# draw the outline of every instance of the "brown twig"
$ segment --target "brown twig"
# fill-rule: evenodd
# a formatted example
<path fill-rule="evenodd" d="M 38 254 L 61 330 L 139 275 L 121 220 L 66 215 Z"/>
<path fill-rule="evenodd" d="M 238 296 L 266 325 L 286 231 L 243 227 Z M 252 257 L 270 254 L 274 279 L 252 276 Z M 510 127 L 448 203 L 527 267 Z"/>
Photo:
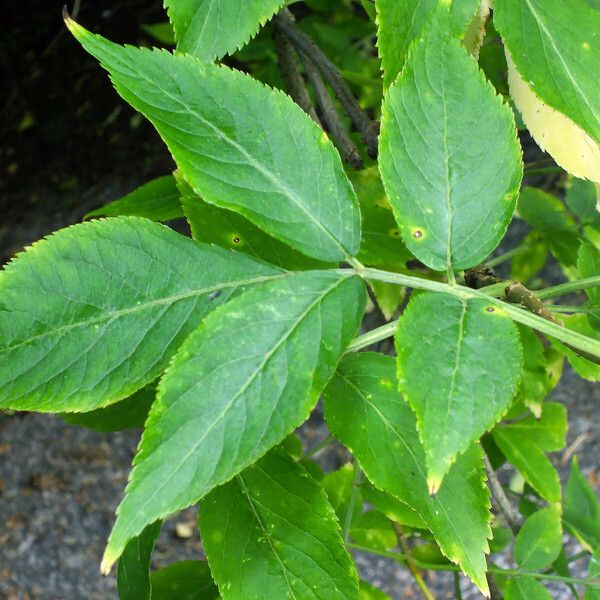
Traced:
<path fill-rule="evenodd" d="M 465 282 L 470 288 L 479 289 L 492 285 L 502 283 L 507 284 L 504 291 L 506 300 L 515 304 L 519 304 L 531 312 L 551 322 L 560 326 L 564 326 L 564 323 L 554 316 L 537 296 L 522 284 L 514 281 L 505 281 L 497 277 L 490 268 L 484 266 L 481 266 L 465 271 Z M 596 364 L 600 364 L 600 359 L 594 355 L 576 348 L 567 343 L 562 342 L 564 346 L 572 351 L 579 356 Z"/>
<path fill-rule="evenodd" d="M 426 600 L 436 600 L 428 588 L 419 570 L 414 563 L 410 554 L 410 550 L 408 543 L 400 525 L 397 523 L 392 523 L 395 530 L 399 545 L 402 551 L 407 557 L 406 564 L 422 594 Z"/>
<path fill-rule="evenodd" d="M 337 69 L 315 42 L 297 27 L 294 17 L 288 9 L 284 7 L 273 20 L 273 26 L 289 39 L 296 49 L 307 55 L 316 66 L 332 89 L 346 112 L 361 135 L 370 157 L 376 158 L 378 149 L 379 124 L 371 120 L 361 107 Z"/>
<path fill-rule="evenodd" d="M 564 324 L 555 317 L 537 297 L 528 289 L 519 282 L 510 282 L 505 289 L 505 294 L 508 301 L 512 303 L 519 304 L 531 312 L 549 321 L 562 326 Z"/>
<path fill-rule="evenodd" d="M 515 535 L 517 534 L 520 528 L 520 520 L 517 514 L 514 510 L 499 481 L 487 455 L 484 452 L 483 456 L 484 464 L 491 493 L 497 509 Z"/>
<path fill-rule="evenodd" d="M 321 77 L 318 70 L 310 57 L 303 52 L 299 52 L 305 68 L 306 76 L 312 87 L 321 110 L 322 117 L 335 144 L 339 149 L 344 159 L 355 169 L 361 170 L 364 166 L 358 150 L 349 136 Z"/>
<path fill-rule="evenodd" d="M 275 28 L 273 28 L 273 36 L 280 70 L 290 96 L 317 124 L 321 125 L 314 106 L 313 105 L 300 70 L 300 65 L 293 46 L 290 41 Z"/>

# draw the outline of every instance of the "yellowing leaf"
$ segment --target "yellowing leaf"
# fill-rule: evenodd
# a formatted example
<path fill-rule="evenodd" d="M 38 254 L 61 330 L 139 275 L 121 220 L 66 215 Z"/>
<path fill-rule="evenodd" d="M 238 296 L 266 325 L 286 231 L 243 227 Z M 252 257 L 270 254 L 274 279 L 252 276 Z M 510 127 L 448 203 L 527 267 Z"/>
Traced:
<path fill-rule="evenodd" d="M 539 99 L 528 83 L 522 79 L 515 66 L 510 53 L 506 49 L 506 55 L 508 66 L 508 79 L 511 97 L 520 112 L 529 131 L 541 149 L 548 152 L 561 167 L 577 177 L 591 180 L 595 182 L 600 182 L 600 147 L 579 125 L 563 114 L 547 105 Z"/>

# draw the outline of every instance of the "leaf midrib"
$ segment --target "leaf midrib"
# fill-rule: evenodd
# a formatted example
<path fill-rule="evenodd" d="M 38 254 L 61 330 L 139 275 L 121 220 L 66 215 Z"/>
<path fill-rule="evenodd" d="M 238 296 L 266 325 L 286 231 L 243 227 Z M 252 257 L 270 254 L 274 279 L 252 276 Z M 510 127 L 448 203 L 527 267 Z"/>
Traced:
<path fill-rule="evenodd" d="M 216 133 L 221 140 L 227 143 L 239 152 L 247 160 L 249 165 L 253 167 L 269 181 L 286 197 L 319 229 L 331 240 L 345 258 L 349 258 L 351 255 L 323 223 L 316 218 L 308 208 L 304 206 L 302 198 L 297 195 L 295 191 L 247 151 L 245 147 L 232 138 L 218 127 L 206 119 L 181 98 L 174 96 L 161 86 L 141 72 L 136 69 L 136 73 L 147 82 L 155 87 L 162 93 L 185 109 L 187 113 L 198 118 L 200 122 Z M 139 98 L 138 94 L 125 85 L 121 84 L 134 95 Z M 191 56 L 191 60 L 198 60 Z M 170 144 L 165 140 L 166 146 Z M 208 201 L 204 193 L 204 198 Z"/>
<path fill-rule="evenodd" d="M 544 33 L 551 45 L 564 69 L 566 74 L 574 87 L 596 120 L 597 125 L 600 121 L 599 116 L 590 104 L 586 95 L 583 91 L 574 77 L 569 67 L 565 61 L 557 46 L 553 36 L 546 26 L 540 15 L 533 6 L 530 0 L 524 0 L 530 10 L 540 29 Z"/>
<path fill-rule="evenodd" d="M 417 469 L 425 481 L 426 475 L 413 451 L 394 426 L 365 393 L 355 384 L 349 379 L 338 371 L 337 375 L 347 383 L 351 387 L 355 389 L 358 394 L 366 403 L 370 405 L 382 421 L 387 429 L 391 429 L 402 443 L 414 459 Z M 448 513 L 445 506 L 436 495 L 434 500 L 437 506 L 439 506 L 447 518 L 447 520 L 458 539 L 462 539 L 462 534 L 455 528 L 454 521 Z M 434 521 L 431 514 L 431 508 L 426 505 L 430 519 L 426 519 L 418 510 L 407 504 L 413 510 L 417 513 L 425 523 L 430 531 L 435 534 L 429 521 Z M 470 555 L 465 553 L 465 561 L 475 573 L 477 568 L 472 561 Z M 384 490 L 400 501 L 405 502 L 394 493 Z M 447 557 L 451 560 L 455 560 L 449 556 Z M 448 554 L 453 554 L 449 551 Z"/>
<path fill-rule="evenodd" d="M 248 377 L 240 388 L 227 403 L 202 435 L 179 461 L 176 467 L 171 470 L 170 477 L 166 479 L 147 496 L 143 505 L 137 511 L 142 512 L 181 468 L 193 454 L 197 452 L 199 448 L 210 433 L 221 421 L 229 411 L 237 399 L 244 393 L 274 354 L 289 338 L 310 312 L 323 301 L 326 296 L 344 281 L 346 277 L 341 277 L 325 289 L 321 291 L 316 299 L 301 313 L 288 330 L 283 333 L 281 337 L 270 351 L 266 353 L 263 359 L 258 366 Z M 138 467 L 142 465 L 141 458 L 141 449 L 143 445 L 144 435 L 140 443 L 140 460 L 132 472 L 132 478 Z M 209 492 L 212 487 L 196 494 L 196 500 L 200 499 Z M 215 481 L 213 486 L 225 483 L 228 479 L 224 480 Z M 125 530 L 125 536 L 129 535 L 130 525 Z M 146 458 L 158 450 L 160 446 L 152 451 Z M 156 406 L 162 400 L 159 396 Z M 234 472 L 230 478 L 238 474 Z M 208 479 L 212 478 L 215 470 Z M 261 457 L 255 457 L 256 460 Z"/>
<path fill-rule="evenodd" d="M 293 600 L 298 600 L 288 576 L 292 574 L 286 567 L 283 561 L 279 555 L 272 541 L 270 533 L 264 524 L 254 504 L 253 499 L 250 494 L 242 475 L 238 475 L 237 477 L 244 495 L 251 509 L 255 519 L 268 542 L 272 552 L 279 564 L 289 591 Z"/>
<path fill-rule="evenodd" d="M 226 289 L 242 286 L 267 282 L 290 276 L 290 272 L 282 272 L 275 275 L 262 276 L 243 280 L 238 280 L 167 296 L 122 309 L 106 312 L 96 317 L 75 322 L 55 327 L 35 336 L 30 337 L 12 345 L 0 348 L 0 352 L 12 351 L 24 345 L 32 343 L 53 335 L 79 328 L 102 323 L 164 305 L 171 305 L 186 299 L 197 297 Z"/>

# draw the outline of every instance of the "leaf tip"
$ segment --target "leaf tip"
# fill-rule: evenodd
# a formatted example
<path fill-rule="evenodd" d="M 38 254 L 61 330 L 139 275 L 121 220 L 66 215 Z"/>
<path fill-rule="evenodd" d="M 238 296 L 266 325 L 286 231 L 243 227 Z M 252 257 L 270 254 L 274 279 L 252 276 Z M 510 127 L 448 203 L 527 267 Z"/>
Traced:
<path fill-rule="evenodd" d="M 435 475 L 436 476 L 430 475 L 427 479 L 427 483 L 429 494 L 431 497 L 435 496 L 439 490 L 441 486 L 442 481 L 442 477 Z"/>
<path fill-rule="evenodd" d="M 101 564 L 100 569 L 102 575 L 107 576 L 109 575 L 111 570 L 117 559 L 112 552 L 107 549 L 104 554 Z"/>

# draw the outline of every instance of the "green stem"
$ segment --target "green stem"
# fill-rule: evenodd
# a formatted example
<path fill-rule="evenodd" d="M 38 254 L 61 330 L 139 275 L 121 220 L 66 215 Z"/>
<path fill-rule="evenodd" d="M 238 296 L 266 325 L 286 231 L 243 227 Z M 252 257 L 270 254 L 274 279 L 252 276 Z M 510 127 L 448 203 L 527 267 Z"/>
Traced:
<path fill-rule="evenodd" d="M 600 275 L 587 278 L 576 281 L 569 282 L 534 292 L 538 299 L 543 300 L 549 299 L 575 292 L 594 287 L 600 286 Z"/>
<path fill-rule="evenodd" d="M 508 251 L 503 254 L 493 258 L 485 262 L 485 265 L 491 268 L 501 264 L 505 262 L 530 250 L 531 246 L 527 244 L 523 244 L 513 249 Z"/>
<path fill-rule="evenodd" d="M 508 577 L 517 577 L 526 576 L 542 580 L 576 584 L 587 586 L 596 589 L 600 589 L 600 580 L 596 579 L 584 579 L 525 570 L 513 569 L 504 569 L 493 565 L 489 565 L 488 572 L 501 575 Z M 425 570 L 461 572 L 460 566 L 452 564 L 448 564 L 428 563 L 420 561 L 409 555 L 390 551 L 378 550 L 357 544 L 351 543 L 347 543 L 348 547 L 365 552 L 393 559 L 398 562 L 403 564 L 410 560 L 419 568 Z"/>
<path fill-rule="evenodd" d="M 367 279 L 377 280 L 413 288 L 449 294 L 463 300 L 476 298 L 484 300 L 491 306 L 500 309 L 513 320 L 554 338 L 592 356 L 600 358 L 600 341 L 593 339 L 555 323 L 546 320 L 519 307 L 497 299 L 480 290 L 473 289 L 458 285 L 452 286 L 448 284 L 399 273 L 394 273 L 371 268 L 363 268 L 357 273 Z M 600 277 L 587 279 L 595 281 L 595 285 L 600 285 Z M 347 270 L 342 269 L 339 273 L 348 274 Z M 563 284 L 572 286 L 575 284 Z M 394 332 L 390 330 L 390 335 Z"/>
<path fill-rule="evenodd" d="M 565 171 L 559 167 L 544 167 L 542 168 L 538 168 L 526 169 L 524 172 L 524 176 L 540 174 L 557 173 L 562 173 Z"/>
<path fill-rule="evenodd" d="M 547 309 L 552 312 L 556 313 L 569 314 L 586 314 L 592 311 L 587 307 L 582 305 L 578 306 L 558 305 L 547 305 Z"/>
<path fill-rule="evenodd" d="M 303 456 L 305 458 L 310 458 L 314 456 L 335 441 L 334 436 L 330 434 L 323 440 L 311 449 L 306 451 Z"/>
<path fill-rule="evenodd" d="M 370 331 L 354 339 L 347 348 L 347 352 L 352 352 L 360 350 L 390 337 L 394 335 L 398 321 L 396 320 L 391 322 Z"/>
<path fill-rule="evenodd" d="M 357 461 L 354 462 L 354 477 L 347 510 L 344 521 L 343 528 L 343 536 L 344 542 L 348 542 L 356 498 L 356 496 L 362 477 L 362 472 Z"/>

